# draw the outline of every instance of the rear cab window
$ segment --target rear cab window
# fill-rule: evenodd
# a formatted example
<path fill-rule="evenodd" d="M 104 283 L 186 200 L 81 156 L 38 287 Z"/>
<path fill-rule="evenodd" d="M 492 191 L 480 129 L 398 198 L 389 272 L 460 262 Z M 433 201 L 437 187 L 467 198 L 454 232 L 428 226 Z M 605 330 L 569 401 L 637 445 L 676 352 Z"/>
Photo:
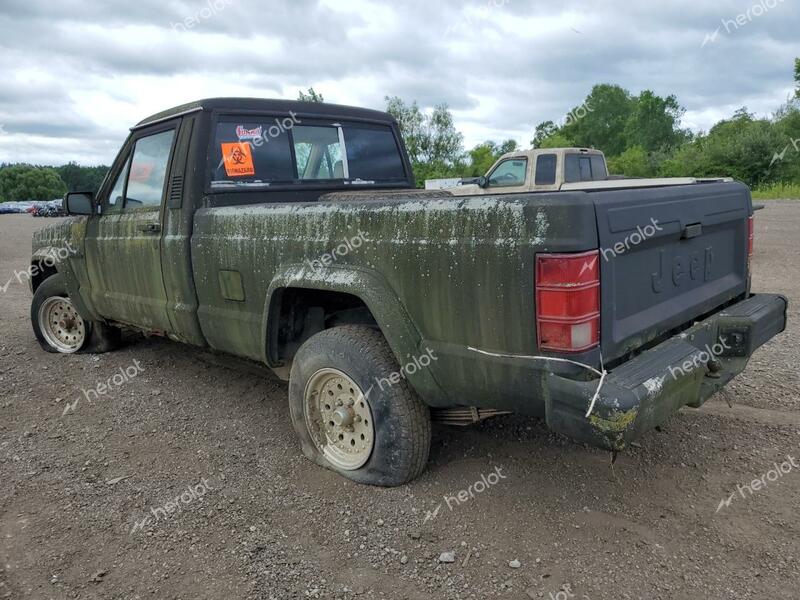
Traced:
<path fill-rule="evenodd" d="M 405 165 L 392 128 L 388 125 L 338 121 L 308 120 L 296 118 L 237 116 L 225 115 L 217 120 L 210 150 L 209 179 L 211 190 L 260 189 L 274 187 L 288 187 L 296 189 L 306 186 L 350 187 L 407 183 Z"/>
<path fill-rule="evenodd" d="M 607 179 L 608 175 L 604 159 L 600 154 L 567 154 L 565 157 L 565 183 L 573 183 L 589 181 L 601 181 Z"/>

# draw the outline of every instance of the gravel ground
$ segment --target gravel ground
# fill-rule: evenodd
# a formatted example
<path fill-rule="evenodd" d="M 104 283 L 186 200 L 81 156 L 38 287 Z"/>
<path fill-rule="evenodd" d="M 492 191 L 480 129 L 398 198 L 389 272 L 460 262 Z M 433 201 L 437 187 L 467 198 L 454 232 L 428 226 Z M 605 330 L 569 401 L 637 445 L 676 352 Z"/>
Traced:
<path fill-rule="evenodd" d="M 30 329 L 28 287 L 14 282 L 0 296 L 3 331 L 0 360 L 0 598 L 179 599 L 399 598 L 416 599 L 495 598 L 598 599 L 797 598 L 800 550 L 800 470 L 792 466 L 754 493 L 736 487 L 761 477 L 791 457 L 800 465 L 799 286 L 800 202 L 771 202 L 757 216 L 754 290 L 785 293 L 791 301 L 789 330 L 757 353 L 747 371 L 729 386 L 733 409 L 718 395 L 699 410 L 685 409 L 611 465 L 610 456 L 550 433 L 536 418 L 504 417 L 467 429 L 436 429 L 428 470 L 412 484 L 391 490 L 355 485 L 303 459 L 288 418 L 287 386 L 269 374 L 168 341 L 133 339 L 120 351 L 103 355 L 56 356 L 41 352 Z M 48 222 L 18 215 L 0 215 L 0 272 L 2 280 L 27 267 L 31 233 Z M 462 503 L 456 496 L 479 480 L 490 484 Z M 110 382 L 106 394 L 83 393 Z M 120 386 L 111 379 L 122 370 L 129 372 Z"/>

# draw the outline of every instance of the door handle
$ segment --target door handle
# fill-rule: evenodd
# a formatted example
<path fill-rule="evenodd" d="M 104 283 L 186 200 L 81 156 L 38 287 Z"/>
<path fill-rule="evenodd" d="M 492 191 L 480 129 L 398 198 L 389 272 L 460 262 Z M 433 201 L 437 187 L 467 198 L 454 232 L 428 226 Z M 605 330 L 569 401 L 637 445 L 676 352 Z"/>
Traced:
<path fill-rule="evenodd" d="M 161 232 L 161 225 L 157 223 L 147 223 L 145 224 L 140 224 L 138 227 L 139 231 L 150 234 L 153 234 Z"/>

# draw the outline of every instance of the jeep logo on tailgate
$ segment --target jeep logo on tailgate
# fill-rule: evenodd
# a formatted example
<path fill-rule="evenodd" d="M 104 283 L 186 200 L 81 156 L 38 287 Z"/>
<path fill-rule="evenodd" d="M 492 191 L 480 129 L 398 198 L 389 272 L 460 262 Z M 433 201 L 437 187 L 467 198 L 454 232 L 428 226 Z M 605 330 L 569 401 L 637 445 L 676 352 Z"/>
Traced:
<path fill-rule="evenodd" d="M 712 267 L 714 259 L 714 254 L 711 247 L 707 247 L 704 252 L 694 251 L 686 255 L 676 255 L 670 259 L 664 249 L 659 251 L 659 260 L 658 271 L 652 273 L 652 288 L 655 293 L 661 293 L 664 289 L 665 282 L 671 282 L 674 287 L 681 287 L 689 281 L 696 281 L 700 280 L 709 281 L 712 276 Z"/>

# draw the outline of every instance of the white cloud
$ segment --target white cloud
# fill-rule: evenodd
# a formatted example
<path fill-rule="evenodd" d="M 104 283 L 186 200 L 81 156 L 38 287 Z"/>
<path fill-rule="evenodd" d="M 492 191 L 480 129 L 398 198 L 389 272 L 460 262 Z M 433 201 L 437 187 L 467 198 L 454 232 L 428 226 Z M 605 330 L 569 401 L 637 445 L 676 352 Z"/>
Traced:
<path fill-rule="evenodd" d="M 111 0 L 101 3 L 86 0 L 58 3 L 41 0 L 6 0 L 0 8 L 0 120 L 7 134 L 0 136 L 0 162 L 62 163 L 72 160 L 85 164 L 110 163 L 129 127 L 151 113 L 202 97 L 225 96 L 296 97 L 298 90 L 313 86 L 329 101 L 381 109 L 386 95 L 396 95 L 426 107 L 448 102 L 468 147 L 487 139 L 514 138 L 526 146 L 538 122 L 558 119 L 582 100 L 596 82 L 617 83 L 635 93 L 648 88 L 661 95 L 674 94 L 687 109 L 684 125 L 705 130 L 743 105 L 760 115 L 768 115 L 784 101 L 791 90 L 792 63 L 800 51 L 797 35 L 800 6 L 787 1 L 701 48 L 705 36 L 749 7 L 736 0 L 703 4 L 692 0 L 658 3 L 647 0 L 563 0 L 559 5 L 522 0 L 411 0 L 402 3 L 386 0 L 272 0 L 268 6 L 256 0 L 209 0 L 224 8 L 208 11 L 208 0 Z M 183 27 L 191 16 L 197 19 L 191 27 Z"/>

